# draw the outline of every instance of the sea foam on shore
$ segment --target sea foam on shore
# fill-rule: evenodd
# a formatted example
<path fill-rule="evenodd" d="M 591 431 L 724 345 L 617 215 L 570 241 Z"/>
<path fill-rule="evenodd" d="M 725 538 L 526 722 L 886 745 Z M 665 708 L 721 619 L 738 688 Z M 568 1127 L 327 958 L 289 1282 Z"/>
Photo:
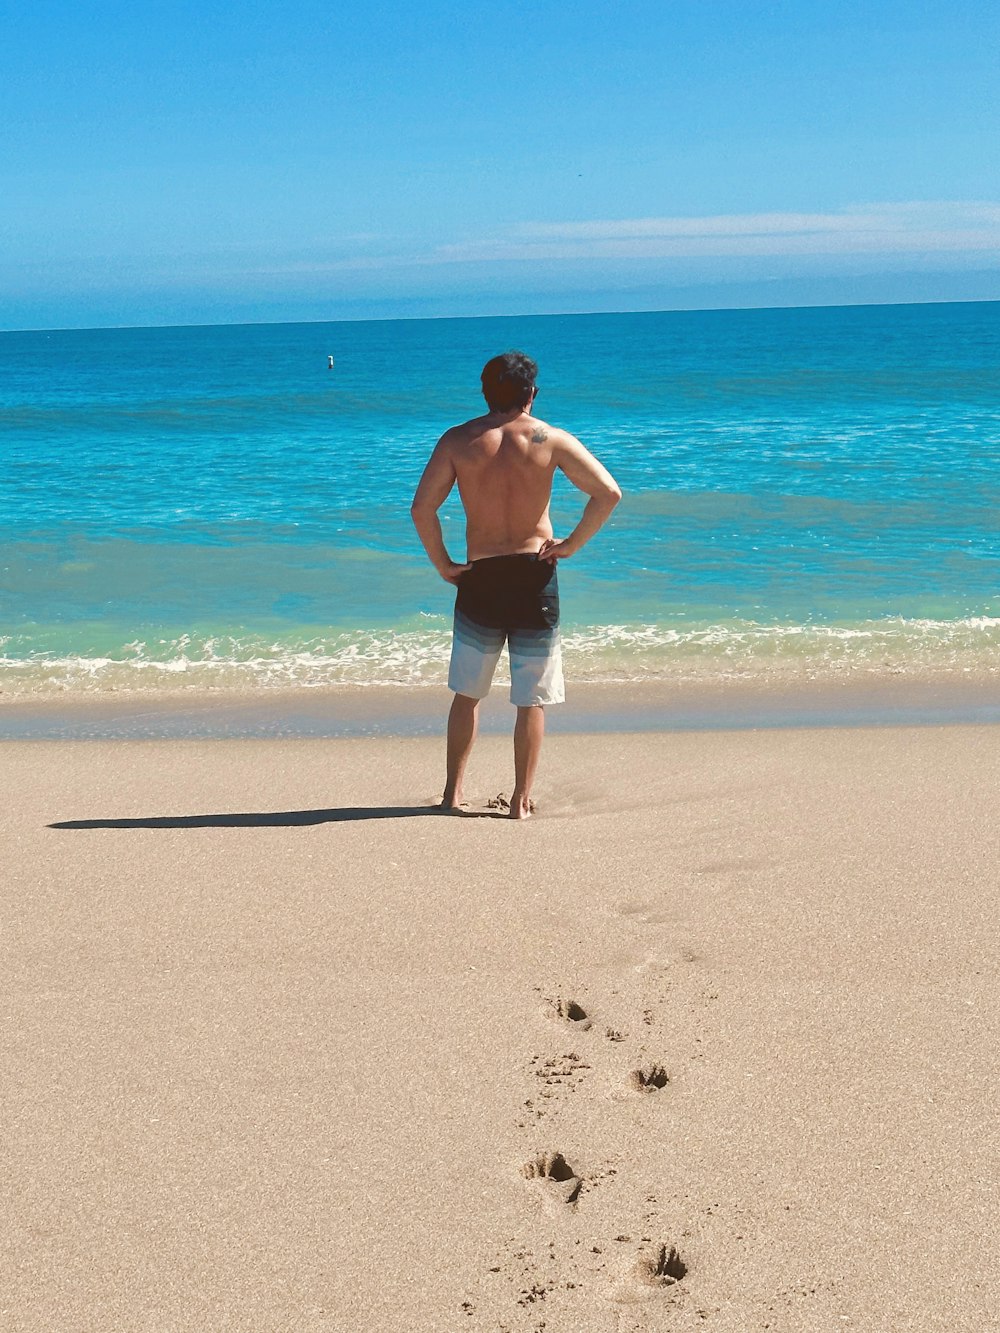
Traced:
<path fill-rule="evenodd" d="M 886 619 L 850 625 L 766 625 L 738 622 L 673 627 L 647 624 L 610 625 L 564 630 L 563 641 L 568 673 L 578 683 L 633 685 L 645 682 L 698 683 L 738 679 L 758 682 L 820 680 L 897 675 L 915 679 L 942 672 L 1000 676 L 1000 618 L 972 617 L 959 621 Z M 59 655 L 53 652 L 17 653 L 24 641 L 16 636 L 0 637 L 0 691 L 6 698 L 117 691 L 182 690 L 208 691 L 439 684 L 446 682 L 450 634 L 439 616 L 439 627 L 410 631 L 356 631 L 291 641 L 255 636 L 181 634 L 170 640 L 132 641 L 115 654 Z M 497 681 L 507 679 L 502 664 Z"/>

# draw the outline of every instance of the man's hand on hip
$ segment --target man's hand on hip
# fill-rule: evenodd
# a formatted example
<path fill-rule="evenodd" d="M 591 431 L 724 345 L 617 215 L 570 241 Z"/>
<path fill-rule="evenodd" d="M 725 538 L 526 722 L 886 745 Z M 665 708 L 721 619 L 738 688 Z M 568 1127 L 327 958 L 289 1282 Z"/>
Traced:
<path fill-rule="evenodd" d="M 560 559 L 568 558 L 575 554 L 577 548 L 570 543 L 569 539 L 558 540 L 553 538 L 544 540 L 538 552 L 538 558 L 555 564 Z"/>
<path fill-rule="evenodd" d="M 457 584 L 461 576 L 466 572 L 471 569 L 471 563 L 459 564 L 450 560 L 445 567 L 438 567 L 438 572 L 445 581 L 453 585 Z"/>

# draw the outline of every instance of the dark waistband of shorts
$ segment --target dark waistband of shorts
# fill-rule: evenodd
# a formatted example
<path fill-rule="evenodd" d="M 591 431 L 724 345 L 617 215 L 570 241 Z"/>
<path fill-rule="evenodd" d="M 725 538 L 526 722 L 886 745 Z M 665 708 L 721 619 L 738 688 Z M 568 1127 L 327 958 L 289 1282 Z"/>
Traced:
<path fill-rule="evenodd" d="M 482 557 L 470 562 L 474 567 L 489 566 L 499 566 L 505 563 L 516 564 L 525 562 L 538 563 L 539 558 L 537 551 L 527 553 L 519 553 L 489 557 Z"/>

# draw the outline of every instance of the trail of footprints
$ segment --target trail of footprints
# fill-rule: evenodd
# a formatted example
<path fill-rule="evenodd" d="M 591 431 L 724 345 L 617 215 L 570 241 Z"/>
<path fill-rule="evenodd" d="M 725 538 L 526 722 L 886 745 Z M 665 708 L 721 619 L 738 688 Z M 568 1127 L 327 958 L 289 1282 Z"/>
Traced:
<path fill-rule="evenodd" d="M 657 1197 L 646 1195 L 646 1209 L 640 1235 L 618 1234 L 607 1245 L 588 1245 L 582 1237 L 574 1240 L 571 1254 L 557 1255 L 555 1240 L 548 1243 L 548 1252 L 535 1252 L 509 1237 L 504 1267 L 512 1274 L 517 1288 L 516 1305 L 528 1315 L 538 1318 L 532 1329 L 543 1330 L 547 1325 L 544 1303 L 557 1292 L 591 1285 L 588 1279 L 606 1280 L 615 1271 L 624 1277 L 625 1288 L 619 1287 L 615 1299 L 630 1301 L 674 1287 L 686 1277 L 687 1265 L 675 1246 L 654 1235 Z M 618 1173 L 612 1165 L 584 1179 L 562 1152 L 550 1149 L 529 1158 L 520 1169 L 527 1187 L 537 1194 L 546 1213 L 554 1218 L 574 1214 L 582 1195 Z M 593 1067 L 575 1051 L 550 1057 L 532 1056 L 528 1066 L 536 1082 L 535 1092 L 524 1101 L 517 1127 L 525 1129 L 544 1121 L 553 1104 L 576 1091 Z M 670 1084 L 669 1072 L 663 1065 L 653 1062 L 621 1072 L 619 1095 L 645 1097 L 661 1094 Z M 545 1001 L 544 1015 L 570 1032 L 596 1036 L 594 1018 L 576 1000 L 560 997 Z M 621 1031 L 607 1027 L 602 1036 L 612 1044 L 626 1039 Z M 630 1264 L 619 1246 L 632 1248 L 634 1256 Z M 513 1326 L 500 1321 L 499 1333 L 513 1333 Z M 645 1010 L 641 1020 L 648 1025 L 653 1015 Z M 499 1264 L 488 1271 L 498 1274 L 502 1271 Z M 468 1304 L 462 1308 L 471 1315 L 474 1308 Z"/>

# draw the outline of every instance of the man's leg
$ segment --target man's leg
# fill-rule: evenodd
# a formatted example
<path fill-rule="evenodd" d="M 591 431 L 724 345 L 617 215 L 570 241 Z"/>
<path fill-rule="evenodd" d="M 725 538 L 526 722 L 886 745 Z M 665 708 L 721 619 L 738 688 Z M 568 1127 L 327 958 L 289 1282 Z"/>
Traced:
<path fill-rule="evenodd" d="M 441 807 L 448 809 L 460 809 L 462 798 L 462 785 L 467 764 L 477 734 L 479 701 L 456 692 L 449 713 L 447 735 L 447 765 L 446 784 Z"/>
<path fill-rule="evenodd" d="M 504 630 L 480 625 L 461 613 L 456 606 L 448 684 L 454 695 L 448 720 L 446 785 L 441 809 L 458 810 L 461 804 L 464 773 L 477 734 L 479 701 L 488 694 L 496 666 L 503 649 L 506 636 Z"/>
<path fill-rule="evenodd" d="M 540 705 L 518 706 L 514 734 L 515 786 L 510 803 L 510 817 L 514 819 L 525 819 L 531 815 L 530 795 L 544 736 L 544 708 Z"/>
<path fill-rule="evenodd" d="M 510 816 L 515 819 L 526 819 L 532 812 L 530 795 L 543 742 L 545 725 L 544 706 L 563 702 L 564 696 L 560 641 L 557 627 L 541 630 L 520 630 L 511 632 L 509 638 L 511 669 L 511 702 L 518 706 L 514 733 L 515 787 L 510 804 Z"/>

